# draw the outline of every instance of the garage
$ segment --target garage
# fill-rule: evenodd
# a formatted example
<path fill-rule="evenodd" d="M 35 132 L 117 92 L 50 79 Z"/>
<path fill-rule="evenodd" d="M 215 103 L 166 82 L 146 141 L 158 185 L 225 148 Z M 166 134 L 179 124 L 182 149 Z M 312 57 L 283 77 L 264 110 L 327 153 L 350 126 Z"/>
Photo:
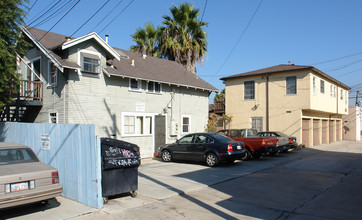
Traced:
<path fill-rule="evenodd" d="M 321 120 L 315 119 L 313 119 L 313 145 L 317 145 L 320 144 L 320 132 L 319 121 Z"/>
<path fill-rule="evenodd" d="M 323 143 L 328 143 L 329 139 L 327 138 L 329 137 L 328 134 L 328 120 L 322 120 L 322 143 L 325 144 Z"/>
<path fill-rule="evenodd" d="M 334 142 L 335 138 L 335 122 L 334 120 L 330 120 L 329 123 L 329 143 L 330 143 Z"/>
<path fill-rule="evenodd" d="M 302 144 L 307 147 L 311 146 L 310 145 L 310 129 L 311 131 L 310 124 L 310 119 L 302 119 Z"/>

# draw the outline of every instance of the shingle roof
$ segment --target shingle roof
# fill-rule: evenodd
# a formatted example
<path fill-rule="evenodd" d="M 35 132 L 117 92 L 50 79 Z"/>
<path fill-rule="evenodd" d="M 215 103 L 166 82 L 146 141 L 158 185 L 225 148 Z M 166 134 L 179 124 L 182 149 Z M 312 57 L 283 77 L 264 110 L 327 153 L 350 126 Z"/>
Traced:
<path fill-rule="evenodd" d="M 316 68 L 312 66 L 294 65 L 290 65 L 280 64 L 282 65 L 278 65 L 261 69 L 243 73 L 238 74 L 229 76 L 227 77 L 220 78 L 220 80 L 227 80 L 236 78 L 240 78 L 252 76 L 256 76 L 260 75 L 277 73 L 293 71 L 304 70 L 309 69 L 319 74 L 344 88 L 349 90 L 351 88 L 346 85 L 330 76 Z"/>
<path fill-rule="evenodd" d="M 191 72 L 186 70 L 183 66 L 173 61 L 148 56 L 144 59 L 141 54 L 113 47 L 119 54 L 126 54 L 129 58 L 122 57 L 119 62 L 117 59 L 108 60 L 109 67 L 104 68 L 107 74 L 117 76 L 133 78 L 159 82 L 163 83 L 172 84 L 211 91 L 217 91 L 217 89 L 196 75 Z M 64 42 L 67 36 L 51 32 L 48 33 L 43 37 L 46 31 L 34 28 L 25 27 L 32 37 L 45 47 L 48 52 L 53 55 L 55 59 L 66 67 L 75 68 L 81 68 L 77 63 L 71 62 L 66 59 L 62 59 L 55 51 L 55 49 L 59 49 Z M 134 66 L 130 65 L 134 59 Z"/>

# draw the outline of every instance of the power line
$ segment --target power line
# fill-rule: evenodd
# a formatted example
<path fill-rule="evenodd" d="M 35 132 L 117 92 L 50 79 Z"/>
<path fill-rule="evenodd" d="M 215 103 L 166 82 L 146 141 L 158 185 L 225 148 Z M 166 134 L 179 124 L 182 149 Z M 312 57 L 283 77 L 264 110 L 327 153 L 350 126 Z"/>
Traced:
<path fill-rule="evenodd" d="M 72 9 L 82 0 L 78 0 L 76 3 L 76 4 L 73 5 L 71 9 L 66 12 L 67 13 L 63 15 L 61 19 L 60 19 L 46 32 L 38 41 L 40 42 L 42 38 L 52 30 L 65 16 L 72 11 Z"/>
<path fill-rule="evenodd" d="M 201 19 L 202 22 L 205 12 L 207 6 L 208 0 L 206 0 L 205 3 L 202 16 Z"/>
<path fill-rule="evenodd" d="M 316 63 L 311 64 L 311 66 L 322 64 L 335 61 L 350 57 L 355 56 L 361 54 L 362 54 L 362 50 L 361 52 L 359 52 L 352 54 L 336 58 L 324 61 L 323 61 Z"/>
<path fill-rule="evenodd" d="M 113 8 L 107 15 L 103 17 L 103 19 L 99 22 L 98 23 L 92 30 L 95 30 L 100 24 L 101 23 L 111 14 L 112 14 L 112 12 L 124 1 L 122 0 L 120 1 L 119 2 L 114 8 L 113 6 Z"/>
<path fill-rule="evenodd" d="M 338 67 L 334 69 L 328 70 L 326 71 L 334 71 L 342 69 L 350 66 L 357 63 L 362 62 L 362 59 L 355 61 L 345 65 L 341 67 Z"/>
<path fill-rule="evenodd" d="M 102 7 L 97 10 L 88 20 L 84 23 L 74 32 L 69 36 L 71 37 L 76 33 L 85 25 L 100 11 L 105 5 L 109 3 L 110 0 L 107 0 L 102 6 Z"/>
<path fill-rule="evenodd" d="M 135 0 L 132 0 L 118 15 L 110 22 L 98 33 L 102 33 L 112 22 L 113 24 L 113 21 L 125 11 L 134 1 Z"/>
<path fill-rule="evenodd" d="M 219 68 L 215 74 L 214 73 L 213 77 L 217 75 L 226 63 L 227 61 L 230 57 L 233 52 L 244 35 L 246 31 L 250 25 L 259 9 L 262 4 L 264 0 L 261 0 L 258 6 L 248 23 L 244 30 L 238 39 L 236 43 L 228 55 L 223 63 Z"/>
<path fill-rule="evenodd" d="M 30 12 L 37 2 L 39 0 L 36 0 L 33 5 L 29 8 L 28 13 L 30 13 Z"/>
<path fill-rule="evenodd" d="M 61 0 L 58 0 L 52 7 L 39 16 L 32 21 L 28 24 L 30 26 L 36 21 L 40 19 L 40 18 L 44 16 L 61 2 Z M 48 4 L 47 8 L 49 6 Z"/>
<path fill-rule="evenodd" d="M 362 68 L 359 69 L 345 73 L 337 76 L 334 78 L 338 78 L 352 73 L 362 70 Z"/>

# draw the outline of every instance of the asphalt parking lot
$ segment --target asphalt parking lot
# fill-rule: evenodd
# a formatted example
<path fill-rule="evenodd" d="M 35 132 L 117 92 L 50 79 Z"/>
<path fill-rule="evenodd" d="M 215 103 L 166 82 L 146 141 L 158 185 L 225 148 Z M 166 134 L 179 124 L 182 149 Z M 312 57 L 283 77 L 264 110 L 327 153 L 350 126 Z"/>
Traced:
<path fill-rule="evenodd" d="M 122 219 L 126 218 L 135 219 L 186 219 L 204 218 L 217 219 L 362 219 L 362 194 L 360 187 L 362 180 L 362 142 L 338 142 L 330 144 L 319 145 L 311 148 L 305 148 L 274 156 L 266 156 L 257 160 L 239 161 L 232 165 L 225 165 L 214 168 L 210 168 L 198 163 L 173 162 L 167 163 L 157 160 L 144 160 L 139 170 L 139 186 L 138 195 L 135 199 L 127 195 L 111 199 L 100 211 L 83 206 L 67 205 L 69 200 L 62 198 L 57 207 L 48 208 L 47 206 L 38 211 L 14 215 L 9 214 L 0 216 L 18 219 L 38 219 L 45 216 L 55 219 L 97 219 L 101 218 Z"/>

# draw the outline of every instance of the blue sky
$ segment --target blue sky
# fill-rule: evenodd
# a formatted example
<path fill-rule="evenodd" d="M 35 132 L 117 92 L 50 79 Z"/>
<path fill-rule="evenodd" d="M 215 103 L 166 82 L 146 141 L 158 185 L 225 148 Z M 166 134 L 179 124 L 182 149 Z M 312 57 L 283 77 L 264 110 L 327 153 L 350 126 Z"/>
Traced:
<path fill-rule="evenodd" d="M 223 77 L 267 67 L 282 64 L 288 64 L 288 60 L 297 65 L 311 65 L 351 87 L 350 97 L 355 97 L 356 91 L 362 89 L 362 12 L 362 0 L 302 0 L 226 0 L 222 1 L 208 0 L 204 11 L 206 0 L 179 1 L 175 0 L 110 0 L 101 10 L 73 36 L 78 37 L 91 32 L 96 32 L 102 37 L 107 34 L 109 35 L 109 45 L 128 50 L 134 44 L 130 35 L 134 33 L 136 28 L 141 27 L 147 22 L 151 22 L 156 26 L 162 25 L 162 15 L 170 15 L 169 8 L 174 4 L 178 6 L 181 2 L 191 3 L 201 11 L 199 17 L 204 13 L 203 21 L 208 22 L 206 29 L 208 39 L 208 51 L 202 66 L 197 66 L 197 74 L 202 78 L 220 90 L 224 88 L 224 84 L 219 79 Z M 50 31 L 66 35 L 71 35 L 79 28 L 100 8 L 108 1 L 104 0 L 82 0 Z M 30 0 L 28 7 L 36 3 L 28 15 L 25 21 L 27 25 L 58 1 L 38 0 Z M 48 31 L 66 13 L 60 13 L 46 22 L 35 27 Z M 71 0 L 64 0 L 59 4 L 64 4 Z M 354 104 L 354 99 L 350 99 L 350 105 Z M 41 20 L 37 20 L 31 26 L 35 25 Z M 260 8 L 256 13 L 256 10 L 261 2 Z M 102 19 L 104 20 L 97 26 Z"/>

